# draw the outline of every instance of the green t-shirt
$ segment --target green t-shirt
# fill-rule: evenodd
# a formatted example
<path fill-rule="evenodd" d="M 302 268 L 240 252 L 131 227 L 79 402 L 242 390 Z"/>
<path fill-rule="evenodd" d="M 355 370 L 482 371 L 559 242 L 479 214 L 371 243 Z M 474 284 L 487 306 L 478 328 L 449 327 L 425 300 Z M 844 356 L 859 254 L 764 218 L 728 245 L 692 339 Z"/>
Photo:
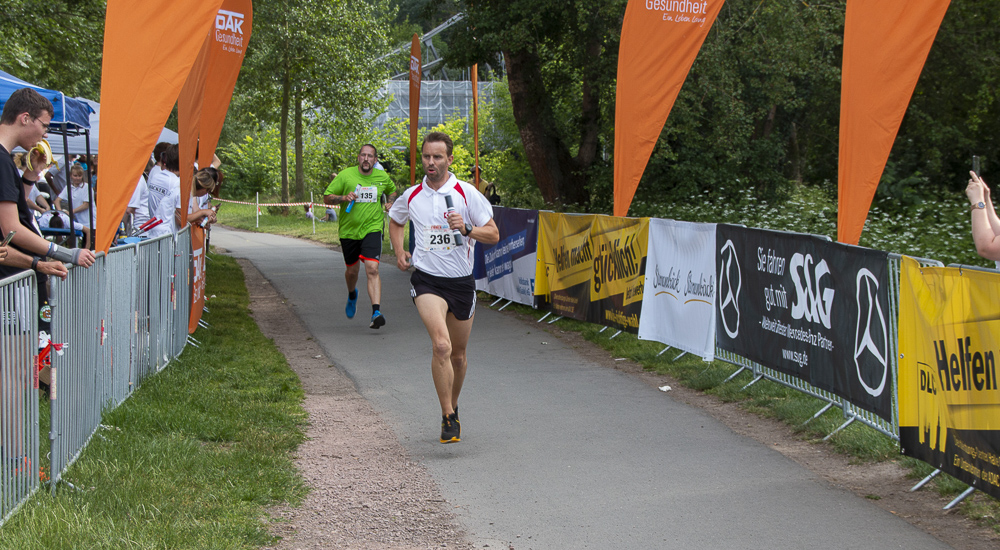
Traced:
<path fill-rule="evenodd" d="M 383 211 L 380 197 L 384 194 L 390 195 L 396 192 L 395 185 L 384 170 L 374 169 L 369 176 L 362 175 L 357 167 L 350 167 L 341 171 L 325 190 L 325 195 L 345 195 L 356 191 L 359 195 L 349 214 L 346 210 L 349 203 L 341 203 L 339 217 L 339 238 L 359 240 L 370 233 L 383 231 Z"/>

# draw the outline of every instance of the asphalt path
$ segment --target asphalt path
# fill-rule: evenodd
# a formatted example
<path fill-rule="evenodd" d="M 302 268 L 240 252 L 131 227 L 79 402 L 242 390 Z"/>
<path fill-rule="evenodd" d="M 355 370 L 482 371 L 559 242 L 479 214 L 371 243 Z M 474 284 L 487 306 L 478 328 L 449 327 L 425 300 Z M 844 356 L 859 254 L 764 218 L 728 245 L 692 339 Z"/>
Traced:
<path fill-rule="evenodd" d="M 430 373 L 430 341 L 409 296 L 409 273 L 399 271 L 390 255 L 382 265 L 382 310 L 388 322 L 379 331 L 368 328 L 371 313 L 362 272 L 357 316 L 349 321 L 344 312 L 346 297 L 343 256 L 337 251 L 303 240 L 216 228 L 212 230 L 211 244 L 252 262 L 284 297 L 333 362 L 353 379 L 359 391 L 389 424 L 412 458 L 427 468 L 477 548 L 556 549 L 608 548 L 761 549 L 936 549 L 949 547 L 912 525 L 845 490 L 834 487 L 776 451 L 730 430 L 712 417 L 628 375 L 597 364 L 534 325 L 479 304 L 469 347 L 469 371 L 460 401 L 462 443 L 440 445 L 440 412 Z"/>

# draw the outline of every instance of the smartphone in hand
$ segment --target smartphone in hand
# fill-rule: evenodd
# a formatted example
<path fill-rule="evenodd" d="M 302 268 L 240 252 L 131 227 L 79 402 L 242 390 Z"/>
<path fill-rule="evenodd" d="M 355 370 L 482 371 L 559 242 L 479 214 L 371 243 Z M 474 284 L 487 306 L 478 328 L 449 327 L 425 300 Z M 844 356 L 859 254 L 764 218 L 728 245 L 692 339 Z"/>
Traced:
<path fill-rule="evenodd" d="M 976 175 L 977 177 L 981 176 L 980 163 L 980 158 L 977 154 L 972 157 L 972 170 Z"/>
<path fill-rule="evenodd" d="M 11 230 L 7 235 L 0 245 L 0 247 L 5 247 L 9 244 L 16 232 L 17 231 Z"/>

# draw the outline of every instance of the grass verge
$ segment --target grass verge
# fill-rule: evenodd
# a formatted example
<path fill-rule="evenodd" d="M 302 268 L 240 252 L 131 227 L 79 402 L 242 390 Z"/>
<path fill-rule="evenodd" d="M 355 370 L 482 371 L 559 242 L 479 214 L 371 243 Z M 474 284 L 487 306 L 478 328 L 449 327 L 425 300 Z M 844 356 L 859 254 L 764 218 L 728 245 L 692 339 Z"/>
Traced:
<path fill-rule="evenodd" d="M 35 549 L 85 548 L 176 548 L 231 549 L 258 548 L 274 541 L 267 531 L 266 507 L 283 502 L 298 503 L 307 491 L 291 459 L 291 453 L 303 440 L 306 420 L 301 384 L 273 343 L 262 335 L 249 313 L 249 300 L 240 268 L 230 257 L 211 255 L 207 293 L 211 298 L 211 330 L 199 331 L 200 349 L 189 345 L 179 359 L 148 380 L 122 405 L 104 415 L 104 426 L 64 477 L 78 489 L 60 485 L 54 497 L 44 488 L 0 529 L 0 548 Z"/>

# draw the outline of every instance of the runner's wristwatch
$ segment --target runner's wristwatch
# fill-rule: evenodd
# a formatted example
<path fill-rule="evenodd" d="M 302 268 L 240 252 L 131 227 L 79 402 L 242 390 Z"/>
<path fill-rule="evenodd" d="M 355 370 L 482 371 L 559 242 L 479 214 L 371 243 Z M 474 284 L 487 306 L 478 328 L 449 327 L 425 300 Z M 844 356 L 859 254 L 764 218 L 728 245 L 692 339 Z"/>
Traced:
<path fill-rule="evenodd" d="M 971 205 L 970 209 L 974 210 L 977 209 L 985 209 L 986 206 L 985 202 L 981 201 L 976 204 L 972 205 Z"/>
<path fill-rule="evenodd" d="M 471 231 L 473 230 L 473 226 L 469 223 L 465 223 L 465 232 L 462 236 L 468 236 Z"/>

